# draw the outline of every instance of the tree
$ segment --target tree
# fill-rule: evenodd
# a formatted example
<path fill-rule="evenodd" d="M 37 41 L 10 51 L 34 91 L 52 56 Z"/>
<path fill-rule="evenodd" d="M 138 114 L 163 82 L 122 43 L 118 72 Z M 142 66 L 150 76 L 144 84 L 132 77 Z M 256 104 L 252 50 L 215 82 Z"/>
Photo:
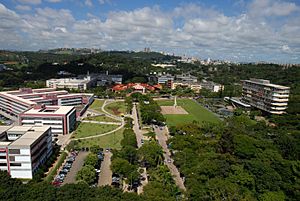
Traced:
<path fill-rule="evenodd" d="M 83 166 L 81 170 L 79 170 L 76 176 L 76 180 L 79 181 L 84 181 L 88 184 L 90 185 L 94 183 L 96 177 L 96 173 L 94 167 L 89 165 L 84 165 L 86 166 Z"/>
<path fill-rule="evenodd" d="M 153 142 L 145 143 L 138 151 L 138 155 L 141 161 L 142 161 L 151 167 L 155 167 L 160 164 L 161 164 L 163 156 L 163 152 L 161 147 L 157 142 L 151 141 Z"/>
<path fill-rule="evenodd" d="M 96 154 L 92 153 L 89 153 L 84 162 L 84 165 L 89 166 L 95 167 L 96 166 L 98 162 L 98 158 Z"/>

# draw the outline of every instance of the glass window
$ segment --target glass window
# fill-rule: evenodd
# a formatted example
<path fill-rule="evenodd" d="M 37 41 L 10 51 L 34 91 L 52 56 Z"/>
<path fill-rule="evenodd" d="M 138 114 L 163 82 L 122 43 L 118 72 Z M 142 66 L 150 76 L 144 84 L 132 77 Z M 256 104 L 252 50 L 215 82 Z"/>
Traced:
<path fill-rule="evenodd" d="M 20 149 L 9 149 L 9 154 L 20 154 Z"/>

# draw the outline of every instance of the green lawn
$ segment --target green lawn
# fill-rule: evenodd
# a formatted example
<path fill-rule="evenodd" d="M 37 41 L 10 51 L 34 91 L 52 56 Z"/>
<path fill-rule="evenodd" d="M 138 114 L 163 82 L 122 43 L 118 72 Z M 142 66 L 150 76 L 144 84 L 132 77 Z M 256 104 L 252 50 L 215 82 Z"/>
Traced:
<path fill-rule="evenodd" d="M 116 132 L 105 136 L 93 138 L 92 139 L 78 140 L 79 146 L 80 147 L 90 147 L 94 145 L 97 145 L 101 147 L 102 148 L 107 148 L 120 149 L 121 147 L 120 143 L 123 138 L 123 130 L 125 129 L 121 129 L 117 131 Z"/>
<path fill-rule="evenodd" d="M 105 110 L 111 114 L 119 116 L 121 116 L 121 114 L 125 114 L 126 112 L 126 105 L 124 101 L 116 101 L 118 102 L 114 102 L 109 104 L 105 106 Z"/>
<path fill-rule="evenodd" d="M 220 121 L 218 117 L 217 117 L 212 113 L 197 103 L 192 100 L 188 99 L 177 99 L 177 105 L 178 105 L 184 108 L 189 114 L 179 114 L 171 115 L 173 114 L 163 115 L 166 117 L 167 121 L 166 121 L 169 126 L 172 126 L 180 124 L 189 123 L 195 121 L 197 121 L 201 123 L 207 121 L 205 122 L 209 122 L 216 123 Z M 171 106 L 175 103 L 174 102 L 173 100 L 161 100 L 157 101 L 160 106 Z"/>
<path fill-rule="evenodd" d="M 78 138 L 92 136 L 105 133 L 115 129 L 119 126 L 117 125 L 105 125 L 90 123 L 81 123 L 77 129 L 76 130 L 74 134 L 75 138 Z"/>
<path fill-rule="evenodd" d="M 107 116 L 101 115 L 102 116 L 97 116 L 87 117 L 83 119 L 86 120 L 95 121 L 108 122 L 118 122 L 118 120 L 112 118 Z"/>
<path fill-rule="evenodd" d="M 101 109 L 102 106 L 104 102 L 104 100 L 95 99 L 91 106 L 88 108 L 95 110 L 99 112 L 103 112 Z"/>

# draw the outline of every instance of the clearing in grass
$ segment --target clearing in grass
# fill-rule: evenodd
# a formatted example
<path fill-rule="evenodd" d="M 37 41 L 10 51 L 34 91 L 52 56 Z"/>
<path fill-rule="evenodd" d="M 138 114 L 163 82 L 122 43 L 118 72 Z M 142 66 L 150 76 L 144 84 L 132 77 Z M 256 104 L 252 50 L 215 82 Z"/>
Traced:
<path fill-rule="evenodd" d="M 75 138 L 80 138 L 84 137 L 93 136 L 101 134 L 106 133 L 115 129 L 119 126 L 117 125 L 106 125 L 102 124 L 88 123 L 81 123 L 76 130 L 74 134 Z"/>
<path fill-rule="evenodd" d="M 105 106 L 105 110 L 111 114 L 114 115 L 121 116 L 121 115 L 126 113 L 126 105 L 124 101 L 115 101 L 117 102 L 113 102 Z"/>
<path fill-rule="evenodd" d="M 196 121 L 200 123 L 207 122 L 217 123 L 221 120 L 211 112 L 209 111 L 193 100 L 189 99 L 177 99 L 177 105 L 182 107 L 188 114 L 164 114 L 165 118 L 166 117 L 167 121 L 166 121 L 169 126 L 173 126 L 186 123 L 190 123 L 194 121 Z M 174 103 L 174 100 L 159 100 L 157 101 L 160 106 L 171 106 L 173 107 Z M 163 110 L 164 107 L 161 109 Z"/>

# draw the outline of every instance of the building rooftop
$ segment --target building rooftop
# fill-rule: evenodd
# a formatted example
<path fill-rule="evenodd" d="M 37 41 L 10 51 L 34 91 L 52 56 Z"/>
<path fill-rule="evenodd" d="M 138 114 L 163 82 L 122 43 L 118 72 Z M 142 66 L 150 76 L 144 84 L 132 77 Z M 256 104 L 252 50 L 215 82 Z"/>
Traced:
<path fill-rule="evenodd" d="M 12 127 L 10 126 L 0 126 L 0 135 L 4 132 L 6 132 L 8 130 L 10 130 L 8 129 Z"/>
<path fill-rule="evenodd" d="M 8 133 L 8 134 L 20 130 L 24 131 L 24 134 L 19 138 L 11 143 L 10 146 L 30 146 L 38 139 L 48 130 L 50 129 L 50 126 L 43 126 L 39 127 L 33 126 L 17 126 L 7 131 Z"/>
<path fill-rule="evenodd" d="M 39 107 L 36 107 L 32 108 L 29 110 L 23 113 L 23 114 L 28 115 L 28 114 L 32 115 L 32 114 L 36 115 L 43 114 L 53 114 L 60 115 L 58 114 L 64 115 L 68 113 L 69 112 L 74 109 L 74 106 L 43 106 Z"/>
<path fill-rule="evenodd" d="M 251 78 L 250 80 L 242 80 L 246 82 L 247 82 L 261 85 L 270 87 L 284 90 L 288 90 L 291 88 L 289 87 L 288 87 L 280 85 L 275 84 L 271 84 L 269 80 L 259 79 L 255 79 Z"/>

